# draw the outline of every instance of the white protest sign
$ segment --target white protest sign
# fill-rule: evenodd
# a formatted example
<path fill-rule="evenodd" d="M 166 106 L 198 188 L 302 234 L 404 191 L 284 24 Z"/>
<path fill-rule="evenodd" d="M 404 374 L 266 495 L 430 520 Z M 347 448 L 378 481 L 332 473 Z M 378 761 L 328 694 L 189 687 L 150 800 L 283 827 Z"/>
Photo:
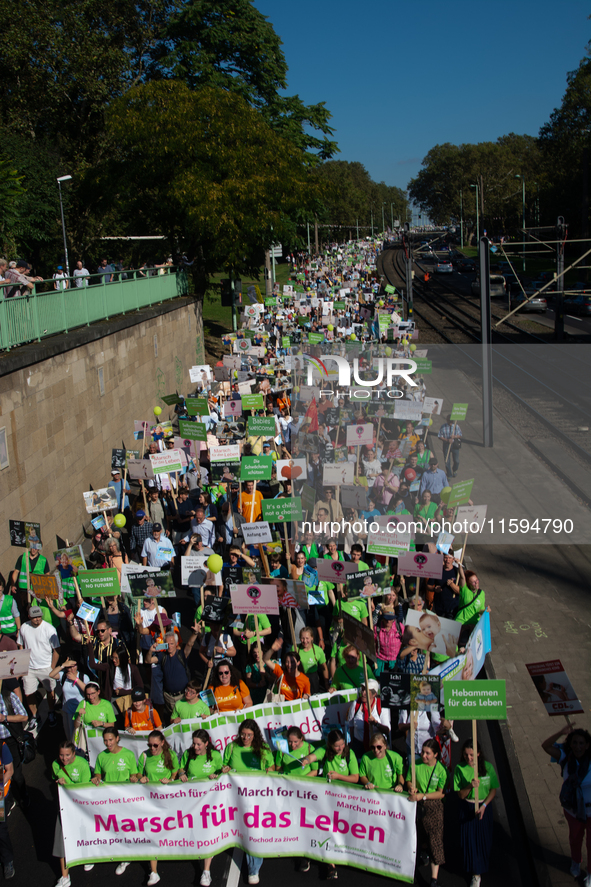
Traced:
<path fill-rule="evenodd" d="M 7 680 L 24 676 L 28 674 L 31 650 L 9 650 L 0 652 L 0 680 Z"/>
<path fill-rule="evenodd" d="M 209 447 L 210 462 L 236 462 L 240 461 L 240 447 L 237 443 L 236 445 L 227 445 L 223 446 L 219 445 L 213 445 Z"/>
<path fill-rule="evenodd" d="M 409 608 L 405 620 L 405 624 L 419 630 L 412 639 L 418 647 L 443 656 L 455 656 L 458 641 L 462 626 L 460 622 L 440 617 L 428 610 L 420 611 Z"/>
<path fill-rule="evenodd" d="M 465 524 L 464 532 L 469 532 L 473 534 L 482 531 L 484 523 L 486 519 L 487 509 L 487 505 L 470 506 L 466 505 L 458 506 L 458 508 L 455 520 Z M 475 528 L 478 524 L 478 529 Z M 474 524 L 473 528 L 470 527 Z"/>
<path fill-rule="evenodd" d="M 443 398 L 425 397 L 423 403 L 422 412 L 432 415 L 441 415 L 443 403 Z"/>
<path fill-rule="evenodd" d="M 443 555 L 439 553 L 413 552 L 410 551 L 398 556 L 398 572 L 400 575 L 441 579 L 443 570 Z"/>
<path fill-rule="evenodd" d="M 423 409 L 422 404 L 408 401 L 395 401 L 394 406 L 394 418 L 399 419 L 405 419 L 409 421 L 421 421 Z"/>
<path fill-rule="evenodd" d="M 327 464 L 323 463 L 323 486 L 329 486 L 334 485 L 339 486 L 344 484 L 351 485 L 354 483 L 354 463 L 350 462 L 345 463 Z"/>
<path fill-rule="evenodd" d="M 160 568 L 158 567 L 150 567 L 130 562 L 129 564 L 122 564 L 121 569 L 121 578 L 120 585 L 122 594 L 132 595 L 132 591 L 128 579 L 129 575 L 140 573 L 153 572 L 159 572 Z"/>
<path fill-rule="evenodd" d="M 373 438 L 374 428 L 372 423 L 366 424 L 355 424 L 347 426 L 347 433 L 346 440 L 347 446 L 370 445 L 373 443 Z"/>
<path fill-rule="evenodd" d="M 298 480 L 303 481 L 307 479 L 307 464 L 306 459 L 293 459 L 288 460 L 278 460 L 276 464 L 277 478 L 281 480 Z"/>
<path fill-rule="evenodd" d="M 190 379 L 191 383 L 200 383 L 205 384 L 212 379 L 212 373 L 211 368 L 207 365 L 198 365 L 190 368 L 189 371 Z"/>
<path fill-rule="evenodd" d="M 237 355 L 228 355 L 224 354 L 222 360 L 224 366 L 231 369 L 240 370 L 242 361 L 241 356 Z"/>
<path fill-rule="evenodd" d="M 242 523 L 240 529 L 243 535 L 244 540 L 247 545 L 255 545 L 273 542 L 269 523 L 264 521 L 253 523 Z"/>
<path fill-rule="evenodd" d="M 150 454 L 150 460 L 154 474 L 168 473 L 182 470 L 183 463 L 181 451 L 176 449 L 165 451 L 161 453 L 154 454 Z"/>
<path fill-rule="evenodd" d="M 229 418 L 238 417 L 242 415 L 242 404 L 240 399 L 233 399 L 231 400 L 227 400 L 223 405 L 223 418 Z"/>
<path fill-rule="evenodd" d="M 411 539 L 411 534 L 406 528 L 406 524 L 402 522 L 397 523 L 397 517 L 386 515 L 379 515 L 369 525 L 367 552 L 373 554 L 379 554 L 391 556 L 398 556 L 400 552 L 408 551 Z M 375 524 L 379 525 L 376 531 L 371 529 Z"/>

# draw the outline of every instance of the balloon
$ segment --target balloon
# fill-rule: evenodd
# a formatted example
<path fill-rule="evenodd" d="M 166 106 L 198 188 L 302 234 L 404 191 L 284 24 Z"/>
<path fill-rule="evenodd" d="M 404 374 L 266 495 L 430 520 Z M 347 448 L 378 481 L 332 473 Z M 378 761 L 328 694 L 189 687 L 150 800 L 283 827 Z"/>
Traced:
<path fill-rule="evenodd" d="M 385 353 L 388 357 L 392 355 L 392 348 L 388 346 L 385 349 Z"/>
<path fill-rule="evenodd" d="M 333 331 L 334 330 L 334 326 L 332 324 L 328 324 L 327 326 L 327 330 L 329 331 Z"/>
<path fill-rule="evenodd" d="M 300 391 L 300 386 L 296 386 L 294 390 L 295 390 L 296 393 L 299 393 Z"/>
<path fill-rule="evenodd" d="M 380 307 L 383 307 L 385 303 L 384 304 L 384 300 L 380 300 L 378 304 L 379 304 Z"/>
<path fill-rule="evenodd" d="M 155 406 L 153 410 L 154 415 L 157 416 L 161 415 L 163 409 L 158 406 Z"/>
<path fill-rule="evenodd" d="M 261 352 L 263 356 L 267 354 L 267 349 L 264 347 L 263 347 Z"/>
<path fill-rule="evenodd" d="M 410 350 L 411 352 L 415 352 L 417 347 L 416 344 L 411 344 L 410 346 Z"/>
<path fill-rule="evenodd" d="M 428 423 L 430 427 L 432 424 L 433 426 L 433 420 L 434 419 L 430 418 Z"/>
<path fill-rule="evenodd" d="M 352 340 L 356 340 L 357 338 L 356 334 L 352 333 L 354 334 L 351 334 L 350 339 Z"/>
<path fill-rule="evenodd" d="M 126 518 L 123 514 L 119 513 L 113 517 L 113 522 L 116 527 L 121 528 L 126 525 Z"/>
<path fill-rule="evenodd" d="M 442 501 L 446 504 L 451 494 L 452 490 L 452 488 L 448 486 L 449 487 L 445 487 L 441 490 L 440 497 L 441 501 Z"/>
<path fill-rule="evenodd" d="M 223 560 L 221 556 L 216 554 L 211 554 L 205 564 L 212 573 L 218 573 L 222 569 L 223 565 Z"/>
<path fill-rule="evenodd" d="M 276 461 L 278 460 L 278 456 L 277 452 L 274 451 L 271 453 L 272 461 Z"/>
<path fill-rule="evenodd" d="M 404 473 L 405 479 L 409 482 L 413 482 L 416 478 L 416 472 L 411 468 L 407 468 Z"/>

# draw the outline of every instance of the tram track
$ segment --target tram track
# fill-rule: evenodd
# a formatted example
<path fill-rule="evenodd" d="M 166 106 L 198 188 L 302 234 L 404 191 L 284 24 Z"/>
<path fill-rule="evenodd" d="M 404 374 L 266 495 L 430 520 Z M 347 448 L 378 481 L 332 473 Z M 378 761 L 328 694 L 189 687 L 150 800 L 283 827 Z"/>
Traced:
<path fill-rule="evenodd" d="M 519 343 L 513 338 L 495 331 L 493 335 L 494 372 L 493 381 L 505 391 L 519 408 L 525 411 L 556 439 L 566 446 L 573 457 L 587 468 L 591 463 L 591 433 L 584 430 L 591 427 L 591 399 L 585 395 L 584 386 L 577 393 L 571 372 L 560 365 L 560 361 L 544 360 L 550 352 L 547 347 L 538 357 L 535 352 L 547 342 L 534 335 L 530 335 L 528 344 Z M 439 304 L 440 296 L 432 292 L 425 292 L 428 288 L 421 282 L 414 279 L 413 313 L 425 323 L 446 343 L 455 345 L 465 358 L 480 367 L 479 359 L 463 346 L 481 342 L 479 317 L 443 299 L 444 305 Z M 382 255 L 382 270 L 387 281 L 398 288 L 405 283 L 403 250 L 387 250 Z M 589 372 L 589 363 L 583 355 L 572 353 L 571 349 L 585 346 L 563 346 L 582 374 Z M 558 379 L 568 388 L 568 396 L 556 390 Z M 452 326 L 454 334 L 437 324 L 438 318 Z M 521 423 L 518 418 L 512 425 L 523 438 Z M 587 501 L 588 496 L 578 489 L 579 497 Z M 552 465 L 558 474 L 563 474 L 560 466 Z M 528 332 L 512 324 L 520 333 Z M 555 381 L 553 385 L 549 378 L 549 373 Z M 470 301 L 458 291 L 465 301 Z"/>

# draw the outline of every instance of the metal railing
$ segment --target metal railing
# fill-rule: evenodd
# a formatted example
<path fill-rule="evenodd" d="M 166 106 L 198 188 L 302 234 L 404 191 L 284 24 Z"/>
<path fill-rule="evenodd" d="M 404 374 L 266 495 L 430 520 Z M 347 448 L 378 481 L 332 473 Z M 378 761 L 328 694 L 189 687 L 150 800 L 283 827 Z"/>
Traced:
<path fill-rule="evenodd" d="M 140 271 L 113 272 L 113 282 L 107 283 L 107 276 L 96 274 L 84 279 L 90 281 L 87 285 L 77 286 L 75 277 L 67 278 L 70 286 L 66 289 L 53 289 L 56 281 L 52 279 L 35 282 L 34 289 L 24 295 L 6 296 L 15 284 L 0 285 L 0 350 L 8 350 L 17 346 L 84 326 L 119 315 L 137 311 L 180 296 L 188 295 L 189 289 L 186 271 L 169 268 L 144 268 Z"/>

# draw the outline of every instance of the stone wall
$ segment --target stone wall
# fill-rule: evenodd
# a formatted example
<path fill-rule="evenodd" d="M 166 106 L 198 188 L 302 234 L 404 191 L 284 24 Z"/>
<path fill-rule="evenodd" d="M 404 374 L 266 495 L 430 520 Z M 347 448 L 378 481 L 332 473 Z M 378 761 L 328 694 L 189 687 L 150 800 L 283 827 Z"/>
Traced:
<path fill-rule="evenodd" d="M 134 449 L 133 420 L 154 420 L 153 407 L 162 406 L 162 419 L 171 418 L 175 413 L 159 399 L 161 395 L 189 391 L 189 368 L 203 359 L 203 333 L 200 304 L 189 298 L 138 315 L 105 323 L 103 331 L 94 327 L 73 332 L 56 343 L 58 337 L 11 352 L 0 361 L 0 428 L 5 428 L 10 466 L 0 471 L 0 494 L 4 513 L 0 531 L 0 569 L 5 576 L 22 550 L 10 547 L 8 519 L 19 519 L 40 522 L 45 554 L 50 557 L 58 535 L 72 544 L 81 539 L 83 524 L 88 524 L 82 492 L 107 486 L 110 478 L 112 448 L 124 445 Z"/>

